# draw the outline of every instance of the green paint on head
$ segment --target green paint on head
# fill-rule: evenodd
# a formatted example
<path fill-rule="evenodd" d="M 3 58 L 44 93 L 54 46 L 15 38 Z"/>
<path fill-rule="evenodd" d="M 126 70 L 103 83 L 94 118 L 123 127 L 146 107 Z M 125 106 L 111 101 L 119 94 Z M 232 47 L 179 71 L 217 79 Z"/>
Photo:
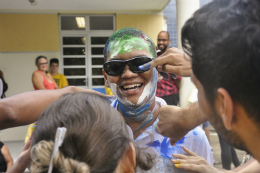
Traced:
<path fill-rule="evenodd" d="M 134 49 L 139 50 L 141 50 L 146 49 L 151 55 L 152 57 L 152 53 L 150 48 L 148 44 L 143 40 L 142 39 L 127 35 L 126 35 L 123 37 L 117 38 L 113 41 L 110 43 L 110 47 L 108 50 L 110 57 L 109 57 L 110 59 L 115 57 L 118 54 L 123 54 L 127 52 L 129 53 L 133 51 Z"/>
<path fill-rule="evenodd" d="M 152 41 L 146 34 L 139 30 L 134 28 L 122 28 L 114 33 L 108 40 L 106 44 L 104 53 L 105 59 L 105 60 L 110 59 L 115 57 L 116 55 L 121 54 L 128 52 L 128 53 L 133 51 L 134 50 L 147 50 L 153 58 L 157 57 L 154 43 Z M 107 57 L 107 54 L 109 54 L 109 57 Z"/>

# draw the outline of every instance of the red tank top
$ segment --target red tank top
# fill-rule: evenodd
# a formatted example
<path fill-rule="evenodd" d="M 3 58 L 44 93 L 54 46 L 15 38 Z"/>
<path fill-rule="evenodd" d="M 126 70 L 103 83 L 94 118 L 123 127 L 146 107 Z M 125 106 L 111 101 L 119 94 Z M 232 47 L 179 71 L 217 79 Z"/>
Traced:
<path fill-rule="evenodd" d="M 55 89 L 55 85 L 54 82 L 50 82 L 41 74 L 42 73 L 37 70 L 36 71 L 39 73 L 40 73 L 43 78 L 43 84 L 45 88 L 51 90 L 51 89 Z M 35 90 L 39 90 L 38 89 L 35 85 L 34 88 Z"/>

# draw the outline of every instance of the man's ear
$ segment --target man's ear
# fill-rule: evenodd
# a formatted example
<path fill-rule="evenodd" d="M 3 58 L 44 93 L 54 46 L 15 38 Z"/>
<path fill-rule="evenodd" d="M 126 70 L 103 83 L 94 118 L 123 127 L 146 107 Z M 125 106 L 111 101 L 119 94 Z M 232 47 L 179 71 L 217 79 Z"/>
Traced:
<path fill-rule="evenodd" d="M 102 69 L 103 77 L 104 75 L 105 85 L 107 87 L 109 87 L 109 84 L 107 80 L 107 75 L 105 71 L 103 70 L 105 69 Z"/>
<path fill-rule="evenodd" d="M 217 104 L 217 111 L 221 117 L 224 125 L 227 130 L 231 130 L 232 129 L 232 125 L 234 121 L 234 104 L 232 99 L 228 92 L 223 88 L 219 88 L 217 91 L 218 95 L 216 102 Z"/>
<path fill-rule="evenodd" d="M 133 173 L 135 172 L 136 162 L 136 151 L 134 146 L 133 143 L 130 142 L 129 144 L 129 148 L 127 149 L 126 150 L 123 155 L 122 160 L 122 165 L 123 173 Z"/>

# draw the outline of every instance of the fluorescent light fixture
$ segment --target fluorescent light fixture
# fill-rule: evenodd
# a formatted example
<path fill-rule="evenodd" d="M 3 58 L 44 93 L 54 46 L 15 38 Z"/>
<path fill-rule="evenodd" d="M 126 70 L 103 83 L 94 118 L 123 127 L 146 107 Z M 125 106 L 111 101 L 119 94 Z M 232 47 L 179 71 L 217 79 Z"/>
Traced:
<path fill-rule="evenodd" d="M 76 20 L 78 28 L 85 28 L 85 18 L 83 17 L 76 17 Z"/>
<path fill-rule="evenodd" d="M 28 1 L 32 4 L 30 5 L 37 5 L 37 1 L 35 0 L 30 0 Z"/>

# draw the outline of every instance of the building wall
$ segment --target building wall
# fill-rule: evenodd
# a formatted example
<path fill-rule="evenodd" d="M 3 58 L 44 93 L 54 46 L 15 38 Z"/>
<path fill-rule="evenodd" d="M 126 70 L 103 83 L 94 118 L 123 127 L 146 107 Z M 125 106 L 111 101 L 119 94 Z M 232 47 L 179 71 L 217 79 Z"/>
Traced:
<path fill-rule="evenodd" d="M 169 32 L 170 38 L 171 41 L 169 46 L 172 47 L 177 47 L 177 36 L 176 19 L 176 0 L 171 0 L 168 5 L 167 5 L 163 11 L 163 15 L 167 17 L 167 31 Z"/>
<path fill-rule="evenodd" d="M 8 97 L 22 92 L 34 90 L 32 85 L 31 78 L 33 72 L 37 69 L 35 65 L 35 58 L 40 55 L 44 55 L 49 59 L 56 57 L 58 59 L 60 55 L 59 48 L 59 22 L 58 14 L 14 14 L 0 13 L 0 68 L 4 73 L 5 79 L 8 84 L 9 88 L 5 95 Z M 163 28 L 163 16 L 160 14 L 116 14 L 116 30 L 125 27 L 134 27 L 146 32 L 155 42 L 158 32 Z M 24 126 L 20 127 L 12 128 L 1 131 L 1 141 L 7 141 L 24 140 L 28 126 Z"/>
<path fill-rule="evenodd" d="M 167 31 L 169 32 L 171 41 L 170 46 L 171 47 L 177 47 L 177 35 L 176 18 L 176 0 L 171 0 L 168 5 L 167 5 L 163 11 L 163 15 L 167 17 Z M 200 0 L 200 5 L 201 7 L 212 1 L 213 0 Z"/>
<path fill-rule="evenodd" d="M 38 51 L 59 51 L 59 31 L 58 14 L 6 14 L 0 13 L 0 52 L 23 52 Z"/>
<path fill-rule="evenodd" d="M 163 29 L 163 15 L 161 14 L 117 14 L 116 17 L 116 30 L 120 29 L 124 27 L 133 27 L 141 30 L 149 36 L 154 42 L 156 45 L 157 36 L 159 32 Z"/>

